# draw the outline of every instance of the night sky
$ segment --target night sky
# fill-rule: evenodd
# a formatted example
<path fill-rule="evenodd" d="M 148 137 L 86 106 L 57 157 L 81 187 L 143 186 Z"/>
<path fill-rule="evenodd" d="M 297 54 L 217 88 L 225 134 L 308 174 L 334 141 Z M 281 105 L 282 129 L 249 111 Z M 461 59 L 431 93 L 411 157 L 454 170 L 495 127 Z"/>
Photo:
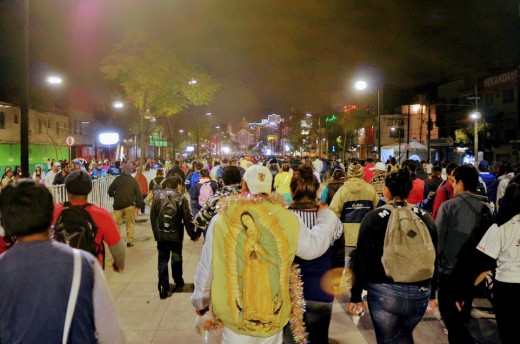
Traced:
<path fill-rule="evenodd" d="M 242 1 L 220 0 L 31 0 L 31 77 L 34 86 L 46 71 L 57 70 L 65 75 L 69 84 L 75 84 L 100 93 L 112 92 L 99 69 L 100 60 L 129 30 L 146 29 L 156 39 L 174 47 L 179 57 L 188 59 L 201 66 L 222 85 L 213 102 L 206 108 L 224 121 L 246 117 L 252 121 L 271 113 L 339 111 L 345 103 L 363 101 L 352 89 L 353 79 L 361 76 L 374 85 L 373 91 L 384 84 L 406 89 L 433 81 L 453 79 L 462 74 L 478 76 L 509 69 L 518 64 L 519 38 L 519 8 L 517 0 L 490 1 L 486 0 L 440 0 L 436 1 L 374 0 L 248 0 Z M 0 87 L 9 87 L 17 77 L 11 54 L 19 39 L 13 32 L 17 17 L 11 15 L 20 1 L 0 0 Z"/>

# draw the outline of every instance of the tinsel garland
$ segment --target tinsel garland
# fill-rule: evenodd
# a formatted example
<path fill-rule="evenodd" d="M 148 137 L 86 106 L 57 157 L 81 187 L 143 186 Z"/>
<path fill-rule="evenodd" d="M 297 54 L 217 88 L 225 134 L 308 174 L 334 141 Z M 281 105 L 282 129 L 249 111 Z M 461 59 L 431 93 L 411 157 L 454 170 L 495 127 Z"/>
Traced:
<path fill-rule="evenodd" d="M 248 193 L 244 194 L 233 194 L 229 196 L 221 198 L 217 204 L 217 208 L 220 212 L 224 212 L 227 207 L 231 204 L 237 202 L 244 203 L 248 203 L 258 204 L 264 201 L 267 201 L 274 204 L 279 204 L 285 207 L 284 204 L 285 200 L 284 197 L 276 193 L 266 194 L 255 194 L 255 195 Z"/>
<path fill-rule="evenodd" d="M 297 344 L 308 344 L 308 334 L 304 322 L 304 316 L 306 304 L 303 294 L 303 282 L 301 279 L 301 270 L 298 264 L 292 264 L 291 268 L 289 288 L 289 292 L 291 301 L 290 328 L 294 339 Z"/>

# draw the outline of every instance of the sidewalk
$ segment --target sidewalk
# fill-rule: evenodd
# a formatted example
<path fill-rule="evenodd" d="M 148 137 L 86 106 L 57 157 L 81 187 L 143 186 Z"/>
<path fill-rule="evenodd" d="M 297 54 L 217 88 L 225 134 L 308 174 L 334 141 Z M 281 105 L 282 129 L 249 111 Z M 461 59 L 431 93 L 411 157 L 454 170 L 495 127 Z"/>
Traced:
<path fill-rule="evenodd" d="M 157 251 L 149 221 L 136 224 L 134 247 L 126 249 L 126 265 L 124 273 L 118 274 L 107 268 L 105 274 L 116 308 L 120 321 L 129 343 L 140 344 L 155 343 L 185 343 L 194 344 L 203 343 L 203 338 L 195 332 L 194 321 L 196 315 L 190 299 L 194 274 L 198 263 L 204 238 L 195 243 L 191 242 L 186 234 L 183 251 L 183 275 L 186 285 L 183 293 L 176 293 L 164 300 L 160 300 L 157 285 Z M 329 343 L 338 344 L 358 344 L 375 343 L 375 337 L 369 314 L 361 319 L 357 328 L 346 311 L 348 298 L 344 297 L 334 302 L 333 312 L 329 334 Z M 415 343 L 441 344 L 448 343 L 442 324 L 433 314 L 426 314 L 414 333 Z M 473 319 L 472 326 L 484 343 L 498 343 L 494 319 Z M 106 267 L 111 266 L 111 258 L 108 252 Z M 124 225 L 122 230 L 123 240 L 126 240 Z M 138 216 L 138 218 L 149 218 L 147 214 Z"/>

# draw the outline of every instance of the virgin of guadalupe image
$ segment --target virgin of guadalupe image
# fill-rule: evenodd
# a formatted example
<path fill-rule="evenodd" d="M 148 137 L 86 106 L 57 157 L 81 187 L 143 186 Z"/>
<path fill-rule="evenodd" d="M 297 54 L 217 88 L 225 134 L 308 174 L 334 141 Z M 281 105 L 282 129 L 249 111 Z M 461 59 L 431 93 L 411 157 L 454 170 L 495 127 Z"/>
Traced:
<path fill-rule="evenodd" d="M 236 305 L 241 313 L 243 327 L 250 329 L 268 329 L 275 323 L 282 304 L 282 294 L 280 290 L 280 260 L 275 238 L 268 230 L 257 224 L 252 214 L 246 211 L 241 214 L 240 218 L 243 230 L 238 236 L 236 249 L 238 278 L 240 295 Z"/>

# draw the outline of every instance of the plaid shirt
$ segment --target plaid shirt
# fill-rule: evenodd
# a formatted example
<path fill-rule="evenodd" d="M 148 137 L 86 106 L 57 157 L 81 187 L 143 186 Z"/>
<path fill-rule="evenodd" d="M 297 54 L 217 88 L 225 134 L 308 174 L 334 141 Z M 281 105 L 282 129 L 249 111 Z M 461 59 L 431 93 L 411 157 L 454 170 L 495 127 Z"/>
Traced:
<path fill-rule="evenodd" d="M 220 198 L 229 196 L 240 192 L 238 183 L 233 185 L 225 186 L 217 190 L 207 201 L 204 205 L 198 212 L 195 216 L 193 221 L 194 225 L 202 230 L 206 230 L 211 220 L 217 211 L 217 204 Z"/>

